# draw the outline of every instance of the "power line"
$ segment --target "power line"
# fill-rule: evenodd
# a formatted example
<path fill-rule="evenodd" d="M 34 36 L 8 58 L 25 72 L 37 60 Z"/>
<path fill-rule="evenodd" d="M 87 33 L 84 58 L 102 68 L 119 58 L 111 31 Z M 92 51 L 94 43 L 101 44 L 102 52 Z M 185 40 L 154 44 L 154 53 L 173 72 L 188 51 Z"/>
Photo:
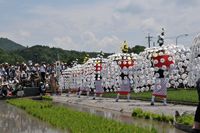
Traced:
<path fill-rule="evenodd" d="M 198 32 L 199 34 L 199 31 L 197 32 L 188 33 L 188 36 L 193 36 L 197 34 Z M 167 37 L 164 39 L 174 38 L 178 37 L 176 36 L 170 36 L 172 37 Z"/>
<path fill-rule="evenodd" d="M 147 42 L 141 45 L 145 46 L 148 45 L 148 42 Z"/>
<path fill-rule="evenodd" d="M 152 35 L 151 37 L 149 32 L 148 35 L 148 36 L 143 39 L 140 44 L 141 45 L 146 46 L 144 45 L 148 44 L 150 48 L 150 41 L 152 41 L 154 44 L 157 39 L 152 37 Z M 200 34 L 200 31 L 196 31 L 198 32 L 194 32 L 188 33 L 188 34 L 187 38 L 189 36 L 193 36 L 198 34 L 199 32 Z M 174 39 L 178 37 L 176 36 L 173 36 L 169 37 L 165 37 L 165 39 L 173 39 L 174 37 Z M 184 44 L 189 45 L 192 43 L 189 42 L 184 42 Z M 148 38 L 147 43 L 146 40 L 145 42 L 146 38 Z M 152 39 L 153 40 L 151 40 L 151 39 Z M 188 44 L 188 43 L 189 43 L 190 44 Z"/>
<path fill-rule="evenodd" d="M 148 40 L 144 41 L 141 45 L 143 45 L 149 42 L 146 41 Z M 145 37 L 145 39 L 146 39 L 146 38 Z"/>
<path fill-rule="evenodd" d="M 140 44 L 144 43 L 144 40 L 147 38 L 144 38 L 141 42 Z"/>

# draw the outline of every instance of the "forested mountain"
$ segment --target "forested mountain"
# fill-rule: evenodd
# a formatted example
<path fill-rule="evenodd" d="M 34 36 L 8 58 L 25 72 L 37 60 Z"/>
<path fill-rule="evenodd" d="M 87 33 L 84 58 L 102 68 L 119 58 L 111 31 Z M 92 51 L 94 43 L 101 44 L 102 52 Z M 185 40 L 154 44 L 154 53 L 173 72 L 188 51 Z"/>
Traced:
<path fill-rule="evenodd" d="M 6 38 L 0 38 L 0 48 L 4 49 L 2 50 L 13 51 L 19 49 L 24 49 L 25 47 L 10 40 Z"/>
<path fill-rule="evenodd" d="M 89 54 L 89 58 L 93 57 L 97 57 L 97 54 L 100 54 L 96 52 L 86 52 L 82 51 L 82 52 L 71 50 L 64 50 L 60 48 L 54 48 L 56 47 L 51 48 L 48 46 L 34 45 L 36 46 L 34 46 L 20 50 L 13 51 L 14 53 L 23 57 L 26 61 L 31 60 L 34 62 L 32 63 L 41 63 L 39 62 L 44 61 L 48 63 L 56 62 L 54 61 L 58 60 L 58 56 L 57 56 L 59 53 L 59 60 L 61 60 L 63 62 L 67 62 L 69 65 L 73 60 L 78 59 L 79 64 L 80 63 L 82 63 L 85 57 Z M 104 53 L 104 57 L 106 57 L 112 54 L 113 53 Z"/>

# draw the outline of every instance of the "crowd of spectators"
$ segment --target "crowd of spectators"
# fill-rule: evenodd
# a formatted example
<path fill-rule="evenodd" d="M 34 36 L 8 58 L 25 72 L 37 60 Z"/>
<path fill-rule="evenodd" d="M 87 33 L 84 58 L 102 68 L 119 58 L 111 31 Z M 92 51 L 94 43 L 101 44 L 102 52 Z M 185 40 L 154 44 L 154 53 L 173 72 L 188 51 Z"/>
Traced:
<path fill-rule="evenodd" d="M 30 87 L 40 87 L 47 84 L 49 85 L 50 83 L 50 74 L 54 74 L 56 71 L 56 65 L 55 63 L 49 64 L 44 63 L 46 62 L 41 62 L 41 64 L 35 63 L 37 64 L 27 64 L 25 63 L 19 64 L 17 61 L 15 65 L 12 65 L 8 63 L 4 63 L 0 64 L 0 79 L 1 91 L 2 96 L 7 96 L 8 93 L 11 92 L 13 96 L 14 95 L 25 86 Z M 68 67 L 66 63 L 61 63 L 60 68 L 61 71 L 67 69 Z"/>

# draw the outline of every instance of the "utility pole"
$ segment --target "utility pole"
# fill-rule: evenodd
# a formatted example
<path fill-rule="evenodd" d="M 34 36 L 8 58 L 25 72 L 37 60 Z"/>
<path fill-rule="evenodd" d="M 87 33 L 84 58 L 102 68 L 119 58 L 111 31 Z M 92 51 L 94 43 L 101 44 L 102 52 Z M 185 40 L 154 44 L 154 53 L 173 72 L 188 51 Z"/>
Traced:
<path fill-rule="evenodd" d="M 155 42 L 153 42 L 153 46 L 155 47 Z"/>
<path fill-rule="evenodd" d="M 149 49 L 150 47 L 150 42 L 151 40 L 150 39 L 154 37 L 150 37 L 150 33 L 148 33 L 148 37 L 145 38 L 148 38 Z"/>

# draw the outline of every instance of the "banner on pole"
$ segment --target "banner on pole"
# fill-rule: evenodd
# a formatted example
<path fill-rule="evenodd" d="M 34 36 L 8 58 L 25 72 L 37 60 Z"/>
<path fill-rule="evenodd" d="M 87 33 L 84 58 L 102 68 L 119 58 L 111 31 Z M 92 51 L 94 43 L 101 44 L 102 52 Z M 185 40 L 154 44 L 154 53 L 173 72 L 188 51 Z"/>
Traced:
<path fill-rule="evenodd" d="M 56 61 L 56 75 L 59 80 L 60 74 L 60 61 Z"/>

